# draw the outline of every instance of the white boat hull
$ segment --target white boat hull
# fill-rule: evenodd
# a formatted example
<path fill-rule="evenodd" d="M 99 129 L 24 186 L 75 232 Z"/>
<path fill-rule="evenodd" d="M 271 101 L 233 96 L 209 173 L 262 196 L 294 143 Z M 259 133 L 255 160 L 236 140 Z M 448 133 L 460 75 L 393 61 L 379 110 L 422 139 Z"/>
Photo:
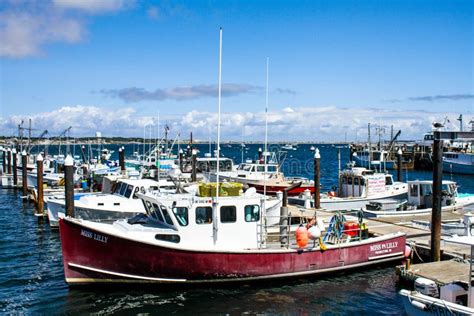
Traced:
<path fill-rule="evenodd" d="M 410 316 L 439 315 L 454 315 L 458 316 L 469 315 L 474 315 L 474 309 L 468 307 L 453 303 L 421 294 L 417 292 L 413 292 L 406 290 L 401 290 L 399 293 L 402 298 L 403 303 L 406 313 Z"/>

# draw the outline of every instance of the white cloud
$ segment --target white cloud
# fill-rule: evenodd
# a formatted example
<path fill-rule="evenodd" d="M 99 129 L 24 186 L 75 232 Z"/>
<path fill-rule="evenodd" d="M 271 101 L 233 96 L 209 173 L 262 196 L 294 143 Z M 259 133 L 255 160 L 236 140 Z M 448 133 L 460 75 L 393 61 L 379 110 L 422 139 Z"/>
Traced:
<path fill-rule="evenodd" d="M 120 10 L 128 6 L 133 5 L 135 1 L 131 0 L 53 0 L 53 3 L 56 7 L 66 9 L 82 10 L 88 13 L 100 13 L 116 11 Z"/>
<path fill-rule="evenodd" d="M 12 58 L 21 58 L 42 55 L 42 48 L 45 44 L 57 42 L 66 43 L 77 43 L 84 40 L 86 32 L 87 15 L 112 12 L 132 7 L 136 0 L 49 0 L 39 1 L 32 0 L 28 1 L 12 1 L 4 3 L 0 8 L 0 56 Z"/>
<path fill-rule="evenodd" d="M 0 56 L 12 57 L 16 58 L 28 56 L 38 55 L 41 51 L 40 47 L 45 43 L 50 42 L 60 42 L 75 43 L 81 41 L 85 32 L 82 23 L 79 19 L 70 19 L 53 11 L 44 13 L 43 15 L 38 15 L 32 12 L 11 10 L 0 13 L 0 38 L 2 42 L 0 46 Z"/>
<path fill-rule="evenodd" d="M 424 133 L 430 131 L 432 122 L 441 120 L 447 115 L 455 123 L 459 113 L 441 113 L 421 111 L 400 111 L 392 109 L 355 108 L 349 109 L 334 107 L 295 107 L 291 113 L 286 109 L 269 112 L 269 127 L 268 132 L 270 140 L 291 141 L 343 141 L 347 135 L 347 141 L 365 141 L 367 137 L 367 123 L 371 122 L 373 126 L 380 124 L 386 128 L 385 140 L 390 137 L 390 126 L 393 125 L 395 131 L 402 130 L 401 139 L 422 139 Z M 73 126 L 71 136 L 92 136 L 97 131 L 101 131 L 104 136 L 142 136 L 144 124 L 157 126 L 157 116 L 138 116 L 132 107 L 107 109 L 94 106 L 75 105 L 77 106 L 65 106 L 50 112 L 39 113 L 31 116 L 23 115 L 18 115 L 0 119 L 0 135 L 15 135 L 17 124 L 22 120 L 32 119 L 34 127 L 38 130 L 48 129 L 51 135 L 56 135 L 68 127 Z M 263 111 L 257 113 L 245 112 L 223 112 L 221 118 L 221 131 L 223 140 L 257 140 L 264 139 L 265 115 Z M 207 140 L 210 134 L 214 139 L 216 135 L 217 113 L 195 110 L 182 115 L 168 116 L 161 115 L 161 126 L 168 124 L 171 128 L 171 134 L 179 132 L 183 135 L 188 135 L 191 131 L 197 139 Z M 474 113 L 464 113 L 466 123 Z M 458 129 L 457 124 L 451 123 L 447 127 L 451 129 Z"/>

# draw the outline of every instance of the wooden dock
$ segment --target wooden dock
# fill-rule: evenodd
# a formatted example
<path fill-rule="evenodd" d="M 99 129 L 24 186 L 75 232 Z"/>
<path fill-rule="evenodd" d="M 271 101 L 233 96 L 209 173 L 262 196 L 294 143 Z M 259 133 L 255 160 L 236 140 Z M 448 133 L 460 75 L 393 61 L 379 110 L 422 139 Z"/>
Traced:
<path fill-rule="evenodd" d="M 404 266 L 397 266 L 397 273 L 403 281 L 414 282 L 415 278 L 422 277 L 434 281 L 440 286 L 459 281 L 468 284 L 469 282 L 469 273 L 470 265 L 467 263 L 454 260 L 447 260 L 443 261 L 415 264 L 408 269 Z"/>

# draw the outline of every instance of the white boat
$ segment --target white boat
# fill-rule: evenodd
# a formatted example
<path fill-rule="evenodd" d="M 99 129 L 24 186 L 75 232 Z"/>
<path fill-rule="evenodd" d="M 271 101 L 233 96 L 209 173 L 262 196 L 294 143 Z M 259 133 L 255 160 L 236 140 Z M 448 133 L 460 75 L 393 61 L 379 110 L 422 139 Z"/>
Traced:
<path fill-rule="evenodd" d="M 86 220 L 103 221 L 108 221 L 131 217 L 138 213 L 145 213 L 145 209 L 142 202 L 138 197 L 138 193 L 144 193 L 149 190 L 159 190 L 172 189 L 176 190 L 173 183 L 165 180 L 156 181 L 149 179 L 142 179 L 138 180 L 130 179 L 118 179 L 116 184 L 112 191 L 112 194 L 98 193 L 93 193 L 75 194 L 74 199 L 74 208 L 75 216 Z M 64 193 L 57 195 L 53 195 L 45 198 L 47 206 L 47 211 L 49 222 L 51 227 L 57 227 L 59 217 L 65 214 L 65 202 Z"/>
<path fill-rule="evenodd" d="M 424 215 L 431 214 L 433 205 L 432 196 L 432 181 L 426 180 L 414 180 L 408 182 L 408 198 L 407 203 L 399 205 L 386 205 L 377 201 L 373 201 L 368 204 L 362 209 L 365 217 L 380 217 L 403 216 Z M 442 180 L 442 191 L 441 210 L 453 212 L 457 211 L 460 212 L 466 208 L 474 205 L 474 194 L 458 193 L 456 183 L 452 181 Z"/>
<path fill-rule="evenodd" d="M 284 150 L 297 150 L 297 148 L 291 144 L 286 144 L 282 146 L 281 149 Z"/>
<path fill-rule="evenodd" d="M 474 315 L 474 289 L 472 286 L 472 277 L 474 246 L 474 238 L 469 232 L 467 236 L 455 236 L 443 238 L 445 242 L 455 244 L 459 246 L 470 246 L 471 250 L 470 262 L 467 265 L 468 276 L 467 282 L 455 282 L 439 286 L 432 280 L 421 278 L 415 279 L 415 291 L 401 290 L 399 293 L 402 299 L 406 313 L 410 316 L 439 315 Z"/>
<path fill-rule="evenodd" d="M 471 152 L 466 151 L 464 152 L 445 152 L 443 155 L 443 171 L 446 173 L 465 174 L 474 175 L 474 152 L 470 151 Z"/>
<path fill-rule="evenodd" d="M 338 192 L 332 191 L 321 194 L 320 204 L 321 208 L 329 210 L 339 210 L 358 209 L 363 208 L 371 201 L 390 199 L 400 202 L 406 200 L 408 188 L 407 183 L 395 182 L 391 174 L 381 173 L 377 173 L 374 171 L 359 167 L 348 169 L 340 172 L 339 177 L 339 187 Z M 288 197 L 288 203 L 300 205 L 307 207 L 314 207 L 314 201 L 310 192 L 306 192 L 298 197 Z"/>

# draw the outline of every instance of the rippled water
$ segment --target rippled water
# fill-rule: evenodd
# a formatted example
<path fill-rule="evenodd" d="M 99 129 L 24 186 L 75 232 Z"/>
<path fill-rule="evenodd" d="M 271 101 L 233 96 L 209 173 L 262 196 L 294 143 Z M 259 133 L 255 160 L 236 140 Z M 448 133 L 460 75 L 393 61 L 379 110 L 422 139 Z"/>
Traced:
<path fill-rule="evenodd" d="M 404 313 L 397 291 L 396 277 L 392 266 L 373 267 L 368 271 L 358 271 L 309 279 L 215 288 L 180 288 L 163 285 L 143 288 L 131 287 L 68 288 L 64 280 L 59 236 L 57 231 L 51 231 L 46 222 L 40 222 L 33 214 L 33 204 L 21 202 L 19 191 L 0 189 L 0 313 L 14 313 L 19 312 L 47 314 L 69 313 L 166 314 L 306 314 L 342 315 L 357 314 L 399 315 Z M 321 174 L 323 186 L 329 187 L 334 184 L 337 167 L 337 149 L 330 146 L 322 149 Z M 473 178 L 468 176 L 454 176 L 455 180 L 459 181 L 465 192 L 474 192 Z M 301 161 L 303 166 L 308 159 L 313 160 L 308 146 L 300 152 L 289 153 L 293 159 Z M 223 147 L 223 153 L 240 161 L 240 149 Z M 430 172 L 409 173 L 410 178 L 429 178 Z M 310 175 L 312 166 L 307 170 L 287 170 L 296 175 Z M 343 149 L 343 158 L 348 158 L 348 149 Z M 448 180 L 452 175 L 444 175 Z M 286 164 L 285 168 L 293 168 Z"/>

